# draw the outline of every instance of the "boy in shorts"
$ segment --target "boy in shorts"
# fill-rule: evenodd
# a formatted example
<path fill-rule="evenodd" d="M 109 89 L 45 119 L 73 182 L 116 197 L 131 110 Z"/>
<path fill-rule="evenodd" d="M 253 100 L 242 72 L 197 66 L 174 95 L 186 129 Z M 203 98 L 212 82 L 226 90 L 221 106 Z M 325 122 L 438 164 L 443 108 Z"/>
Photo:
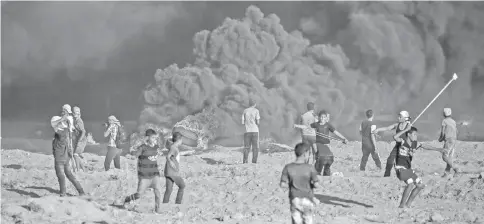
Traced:
<path fill-rule="evenodd" d="M 417 149 L 421 149 L 435 151 L 442 151 L 442 149 L 429 146 L 424 146 L 417 141 L 417 128 L 407 125 L 407 127 L 403 130 L 394 135 L 394 138 L 397 143 L 398 149 L 397 147 L 396 164 L 395 168 L 398 179 L 406 183 L 407 185 L 403 193 L 399 208 L 409 207 L 415 198 L 424 187 L 421 179 L 415 172 L 411 167 L 411 163 L 415 152 Z"/>
<path fill-rule="evenodd" d="M 313 224 L 313 216 L 314 208 L 319 202 L 314 196 L 313 189 L 320 187 L 317 173 L 314 167 L 306 162 L 309 156 L 309 145 L 305 143 L 300 143 L 295 146 L 296 161 L 285 166 L 282 172 L 280 183 L 281 188 L 285 189 L 289 188 L 290 207 L 293 224 L 298 224 L 302 223 L 309 224 Z"/>

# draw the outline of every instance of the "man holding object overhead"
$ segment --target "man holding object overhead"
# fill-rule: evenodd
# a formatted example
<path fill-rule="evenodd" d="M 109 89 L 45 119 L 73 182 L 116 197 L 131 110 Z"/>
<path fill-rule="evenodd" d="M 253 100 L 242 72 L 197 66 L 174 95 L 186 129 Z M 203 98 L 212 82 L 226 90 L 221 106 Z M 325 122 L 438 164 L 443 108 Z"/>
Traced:
<path fill-rule="evenodd" d="M 253 98 L 249 100 L 250 108 L 245 109 L 242 115 L 242 124 L 245 125 L 246 131 L 244 135 L 244 146 L 243 159 L 243 163 L 248 163 L 248 157 L 252 146 L 253 157 L 252 155 L 252 163 L 257 163 L 258 156 L 259 150 L 259 128 L 260 116 L 259 111 L 256 107 L 256 102 Z"/>

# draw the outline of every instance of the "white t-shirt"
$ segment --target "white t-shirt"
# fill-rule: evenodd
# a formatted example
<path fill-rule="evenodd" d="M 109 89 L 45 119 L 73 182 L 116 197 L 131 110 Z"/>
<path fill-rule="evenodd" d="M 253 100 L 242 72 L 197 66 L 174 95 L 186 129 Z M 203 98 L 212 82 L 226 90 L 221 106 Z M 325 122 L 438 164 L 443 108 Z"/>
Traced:
<path fill-rule="evenodd" d="M 248 107 L 250 108 L 245 109 L 242 116 L 242 121 L 245 126 L 246 130 L 246 132 L 259 132 L 259 130 L 256 120 L 260 120 L 260 117 L 259 110 L 253 107 Z"/>

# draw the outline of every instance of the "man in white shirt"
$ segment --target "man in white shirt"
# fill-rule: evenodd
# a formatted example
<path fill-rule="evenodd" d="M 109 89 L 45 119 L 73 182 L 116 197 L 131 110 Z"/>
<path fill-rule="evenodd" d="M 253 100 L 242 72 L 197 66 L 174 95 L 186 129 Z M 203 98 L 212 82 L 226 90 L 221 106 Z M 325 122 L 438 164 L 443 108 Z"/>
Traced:
<path fill-rule="evenodd" d="M 256 104 L 255 100 L 251 99 L 250 102 L 250 107 L 244 110 L 242 117 L 242 124 L 245 125 L 246 131 L 244 135 L 244 146 L 243 159 L 243 163 L 248 163 L 248 156 L 252 146 L 253 157 L 252 155 L 252 163 L 257 163 L 257 161 L 259 150 L 259 125 L 260 117 L 259 110 L 255 108 Z"/>

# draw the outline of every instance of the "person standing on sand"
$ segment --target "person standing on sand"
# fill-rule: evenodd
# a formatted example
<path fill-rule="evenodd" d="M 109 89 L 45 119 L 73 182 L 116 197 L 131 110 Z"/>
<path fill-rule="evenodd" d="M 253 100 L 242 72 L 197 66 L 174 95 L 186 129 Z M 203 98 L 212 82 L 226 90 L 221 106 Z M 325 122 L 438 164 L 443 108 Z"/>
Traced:
<path fill-rule="evenodd" d="M 185 185 L 184 181 L 180 175 L 180 154 L 179 147 L 182 143 L 182 134 L 178 132 L 173 132 L 172 143 L 169 149 L 169 151 L 166 157 L 166 162 L 164 174 L 166 179 L 166 188 L 163 200 L 163 203 L 168 203 L 172 192 L 174 182 L 178 186 L 178 190 L 175 202 L 177 205 L 182 203 Z"/>
<path fill-rule="evenodd" d="M 242 124 L 245 125 L 246 131 L 244 134 L 244 146 L 243 159 L 243 163 L 248 163 L 248 158 L 251 147 L 253 154 L 252 159 L 252 163 L 257 163 L 258 156 L 259 150 L 259 128 L 260 116 L 259 111 L 256 107 L 256 101 L 252 99 L 249 101 L 250 107 L 244 110 L 242 117 Z"/>
<path fill-rule="evenodd" d="M 116 169 L 120 169 L 120 158 L 122 151 L 122 149 L 118 149 L 116 144 L 116 140 L 118 133 L 118 129 L 119 129 L 121 125 L 118 119 L 113 115 L 112 115 L 108 117 L 107 129 L 104 133 L 104 137 L 109 137 L 107 148 L 107 153 L 105 157 L 104 166 L 107 172 L 110 168 L 111 163 L 114 159 L 114 165 Z"/>
<path fill-rule="evenodd" d="M 327 111 L 323 110 L 319 112 L 319 122 L 312 123 L 309 127 L 316 129 L 317 161 L 316 159 L 315 168 L 319 175 L 327 176 L 331 176 L 331 171 L 330 167 L 334 161 L 334 155 L 331 150 L 329 146 L 331 140 L 320 135 L 320 134 L 328 136 L 330 132 L 334 133 L 337 136 L 342 139 L 345 144 L 349 141 L 341 134 L 337 131 L 331 123 L 329 123 L 330 115 Z M 294 125 L 295 128 L 307 128 L 307 126 L 299 125 Z"/>
<path fill-rule="evenodd" d="M 316 161 L 316 152 L 317 148 L 316 143 L 316 132 L 314 128 L 309 128 L 310 127 L 311 124 L 316 122 L 318 121 L 317 116 L 314 111 L 315 106 L 314 103 L 310 102 L 307 105 L 307 112 L 301 115 L 300 122 L 300 124 L 305 126 L 308 127 L 308 128 L 301 128 L 302 142 L 306 143 L 310 146 L 312 151 L 309 151 L 312 153 L 314 162 Z"/>
<path fill-rule="evenodd" d="M 317 171 L 315 169 L 312 165 L 305 163 L 309 157 L 308 153 L 310 146 L 306 143 L 298 143 L 295 148 L 296 161 L 286 165 L 283 169 L 280 181 L 280 187 L 283 189 L 289 189 L 290 211 L 293 224 L 313 224 L 313 214 L 315 207 L 320 202 L 314 197 L 313 188 L 320 188 Z"/>
<path fill-rule="evenodd" d="M 439 142 L 444 142 L 444 149 L 442 153 L 442 159 L 447 163 L 443 177 L 445 177 L 450 174 L 452 168 L 457 174 L 459 171 L 453 164 L 453 156 L 457 139 L 457 126 L 455 120 L 453 120 L 451 116 L 452 114 L 451 108 L 443 108 L 443 114 L 444 118 L 442 121 L 441 131 L 439 139 Z"/>
<path fill-rule="evenodd" d="M 62 107 L 62 112 L 61 117 L 57 116 L 52 117 L 51 121 L 51 125 L 55 132 L 54 138 L 52 143 L 56 176 L 57 176 L 60 188 L 60 196 L 62 197 L 66 196 L 66 184 L 65 177 L 74 185 L 80 196 L 86 195 L 85 194 L 84 190 L 71 171 L 70 163 L 69 163 L 72 153 L 72 134 L 73 124 L 72 117 L 68 114 L 72 114 L 70 105 L 67 104 Z"/>
<path fill-rule="evenodd" d="M 406 111 L 401 111 L 398 116 L 398 123 L 395 123 L 387 127 L 378 128 L 372 133 L 376 134 L 379 132 L 385 131 L 396 130 L 396 134 L 406 129 L 410 124 L 411 119 L 408 112 Z M 397 144 L 399 144 L 397 141 L 394 147 L 389 155 L 387 159 L 385 170 L 384 177 L 390 177 L 392 168 L 393 168 L 399 145 Z"/>
<path fill-rule="evenodd" d="M 159 151 L 159 146 L 157 143 L 158 135 L 153 129 L 149 129 L 144 133 L 147 138 L 146 142 L 140 146 L 135 150 L 130 150 L 130 154 L 138 157 L 138 188 L 136 193 L 129 196 L 125 198 L 123 206 L 124 208 L 127 204 L 139 199 L 145 192 L 150 186 L 154 189 L 155 199 L 155 212 L 160 213 L 162 212 L 160 207 L 161 191 L 161 179 L 157 161 L 159 155 L 162 155 Z"/>
<path fill-rule="evenodd" d="M 361 123 L 359 131 L 362 138 L 362 157 L 360 165 L 360 170 L 365 171 L 368 160 L 370 153 L 378 169 L 382 170 L 382 165 L 376 146 L 376 138 L 373 132 L 376 130 L 376 126 L 373 122 L 374 115 L 372 109 L 366 111 L 366 115 L 367 119 Z"/>
<path fill-rule="evenodd" d="M 76 169 L 84 171 L 84 168 L 81 154 L 83 153 L 87 143 L 86 132 L 83 121 L 81 117 L 81 112 L 80 108 L 76 106 L 76 107 L 73 108 L 74 126 L 73 140 L 74 152 L 74 158 L 76 165 Z"/>

